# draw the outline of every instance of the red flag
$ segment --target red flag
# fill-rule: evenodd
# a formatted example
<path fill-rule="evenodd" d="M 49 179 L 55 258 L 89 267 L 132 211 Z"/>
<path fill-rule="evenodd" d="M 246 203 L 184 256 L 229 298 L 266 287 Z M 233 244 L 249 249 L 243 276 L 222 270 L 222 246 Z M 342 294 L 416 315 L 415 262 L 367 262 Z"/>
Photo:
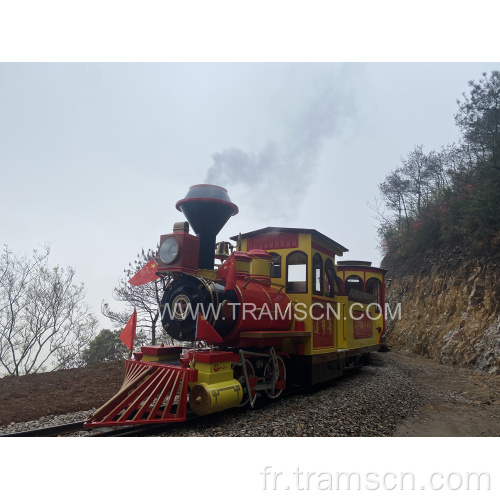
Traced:
<path fill-rule="evenodd" d="M 140 286 L 158 279 L 158 276 L 155 274 L 158 266 L 154 259 L 151 259 L 148 263 L 133 276 L 128 282 L 130 284 L 134 286 Z"/>
<path fill-rule="evenodd" d="M 231 289 L 235 289 L 236 285 L 236 265 L 234 255 L 234 253 L 229 256 L 229 257 L 219 269 L 218 269 L 217 273 L 218 277 L 221 277 L 225 279 L 225 290 Z"/>
<path fill-rule="evenodd" d="M 134 340 L 136 335 L 137 317 L 137 313 L 135 308 L 134 311 L 128 322 L 126 326 L 120 335 L 120 339 L 129 349 L 132 354 Z"/>
<path fill-rule="evenodd" d="M 198 314 L 196 329 L 196 340 L 200 341 L 204 341 L 210 344 L 218 343 L 222 343 L 222 339 L 219 335 L 215 330 L 199 312 Z"/>

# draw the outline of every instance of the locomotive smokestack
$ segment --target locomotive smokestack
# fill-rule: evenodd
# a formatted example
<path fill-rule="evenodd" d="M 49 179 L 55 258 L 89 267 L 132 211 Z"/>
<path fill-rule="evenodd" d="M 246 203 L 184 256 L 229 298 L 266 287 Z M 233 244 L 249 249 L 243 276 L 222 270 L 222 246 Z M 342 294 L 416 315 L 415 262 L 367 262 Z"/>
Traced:
<path fill-rule="evenodd" d="M 200 269 L 214 270 L 214 259 L 216 240 L 216 236 L 231 216 L 238 214 L 238 207 L 231 202 L 226 189 L 218 186 L 206 184 L 199 184 L 191 187 L 184 199 L 180 200 L 176 203 L 176 208 L 183 213 L 193 229 L 196 235 L 200 240 L 199 265 Z"/>

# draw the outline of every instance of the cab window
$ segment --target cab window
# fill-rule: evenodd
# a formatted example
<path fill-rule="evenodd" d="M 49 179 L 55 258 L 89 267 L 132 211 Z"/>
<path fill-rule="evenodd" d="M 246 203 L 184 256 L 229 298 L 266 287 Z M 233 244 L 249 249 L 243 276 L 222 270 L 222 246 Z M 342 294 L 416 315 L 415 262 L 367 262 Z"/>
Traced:
<path fill-rule="evenodd" d="M 271 261 L 270 276 L 272 278 L 281 278 L 281 255 L 278 254 L 274 252 L 269 252 L 272 257 Z"/>
<path fill-rule="evenodd" d="M 313 285 L 313 293 L 323 295 L 323 261 L 321 257 L 318 253 L 315 253 L 313 257 L 313 271 L 312 275 Z"/>
<path fill-rule="evenodd" d="M 373 278 L 369 278 L 366 282 L 366 292 L 371 294 L 375 296 L 376 303 L 383 307 L 382 300 L 382 282 L 377 278 L 371 277 Z"/>
<path fill-rule="evenodd" d="M 345 287 L 345 293 L 348 295 L 350 291 L 354 289 L 355 290 L 364 291 L 364 284 L 363 280 L 360 276 L 356 275 L 351 275 L 347 277 L 346 276 Z"/>
<path fill-rule="evenodd" d="M 334 265 L 331 259 L 326 259 L 325 264 L 325 281 L 324 279 L 325 287 L 325 296 L 330 297 L 337 295 L 342 293 L 342 281 L 336 274 L 335 270 Z"/>
<path fill-rule="evenodd" d="M 306 254 L 300 251 L 296 251 L 288 254 L 286 261 L 287 268 L 286 285 L 286 293 L 307 293 L 307 261 L 308 259 Z"/>

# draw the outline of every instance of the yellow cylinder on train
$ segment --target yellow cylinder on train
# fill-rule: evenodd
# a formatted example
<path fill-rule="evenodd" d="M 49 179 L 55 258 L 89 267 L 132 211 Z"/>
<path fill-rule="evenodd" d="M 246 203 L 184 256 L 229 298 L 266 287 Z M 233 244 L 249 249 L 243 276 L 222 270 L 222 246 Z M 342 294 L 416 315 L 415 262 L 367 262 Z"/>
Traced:
<path fill-rule="evenodd" d="M 191 361 L 191 368 L 197 369 L 197 381 L 189 384 L 190 389 L 189 396 L 189 403 L 193 412 L 198 415 L 204 415 L 237 406 L 241 403 L 243 396 L 243 391 L 239 382 L 233 378 L 232 362 L 237 361 L 239 356 L 231 351 L 212 351 L 198 352 L 190 351 L 188 354 Z"/>
<path fill-rule="evenodd" d="M 243 395 L 243 391 L 239 382 L 234 379 L 228 382 L 222 382 L 209 385 L 205 383 L 196 384 L 191 389 L 189 396 L 189 400 L 190 406 L 193 412 L 198 415 L 205 415 L 237 406 L 241 403 Z"/>

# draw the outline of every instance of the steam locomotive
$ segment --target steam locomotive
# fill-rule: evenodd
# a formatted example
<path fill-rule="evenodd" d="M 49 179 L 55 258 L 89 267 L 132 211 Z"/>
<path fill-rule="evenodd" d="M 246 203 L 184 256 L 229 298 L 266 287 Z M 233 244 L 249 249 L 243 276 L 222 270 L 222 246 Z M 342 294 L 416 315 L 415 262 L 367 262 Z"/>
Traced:
<path fill-rule="evenodd" d="M 385 326 L 384 311 L 385 271 L 364 261 L 334 261 L 348 249 L 314 229 L 269 227 L 232 237 L 230 242 L 216 242 L 217 234 L 238 209 L 223 187 L 201 184 L 190 187 L 186 197 L 177 202 L 176 208 L 184 214 L 188 222 L 174 223 L 173 232 L 161 236 L 155 278 L 162 279 L 164 292 L 159 305 L 164 331 L 175 340 L 174 345 L 145 346 L 126 361 L 124 382 L 118 393 L 88 418 L 84 426 L 92 427 L 185 421 L 189 411 L 197 415 L 204 415 L 239 406 L 254 406 L 258 397 L 278 398 L 287 388 L 312 385 L 339 377 L 348 369 L 360 365 L 371 351 L 380 350 Z M 184 348 L 187 342 L 194 347 Z"/>

